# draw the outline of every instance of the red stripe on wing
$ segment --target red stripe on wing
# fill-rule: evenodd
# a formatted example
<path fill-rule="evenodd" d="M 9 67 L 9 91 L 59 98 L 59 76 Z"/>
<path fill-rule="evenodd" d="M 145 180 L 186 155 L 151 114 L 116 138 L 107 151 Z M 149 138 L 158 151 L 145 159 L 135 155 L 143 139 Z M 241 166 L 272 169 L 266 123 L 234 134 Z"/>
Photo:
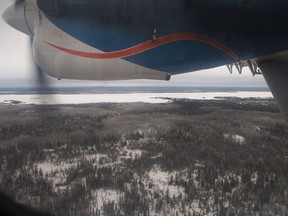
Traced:
<path fill-rule="evenodd" d="M 163 36 L 158 38 L 154 41 L 148 41 L 134 46 L 126 49 L 111 52 L 101 53 L 95 53 L 78 51 L 65 48 L 46 42 L 46 43 L 55 48 L 61 51 L 72 54 L 78 56 L 88 58 L 103 59 L 107 59 L 122 58 L 137 54 L 154 48 L 168 43 L 185 40 L 190 40 L 197 41 L 208 44 L 216 48 L 225 53 L 237 61 L 241 60 L 234 52 L 221 43 L 213 39 L 207 37 L 203 35 L 190 33 L 177 33 L 179 34 L 174 34 Z"/>

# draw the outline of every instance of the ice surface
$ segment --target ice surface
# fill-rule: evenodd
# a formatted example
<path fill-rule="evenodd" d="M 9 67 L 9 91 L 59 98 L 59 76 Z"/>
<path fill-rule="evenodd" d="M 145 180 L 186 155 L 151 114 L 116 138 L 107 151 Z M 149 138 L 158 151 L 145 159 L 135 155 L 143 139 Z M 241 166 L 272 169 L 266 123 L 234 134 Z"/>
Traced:
<path fill-rule="evenodd" d="M 266 98 L 271 98 L 272 94 L 269 92 L 238 92 L 214 92 L 180 93 L 142 93 L 120 94 L 57 94 L 51 95 L 47 94 L 39 95 L 33 95 L 4 94 L 0 95 L 0 103 L 5 104 L 10 104 L 14 105 L 21 104 L 74 104 L 97 103 L 130 103 L 135 102 L 158 103 L 166 103 L 170 100 L 164 98 L 174 98 L 195 99 L 199 99 L 203 100 L 208 99 L 215 99 L 215 97 L 234 97 L 245 98 L 249 97 Z M 12 101 L 17 101 L 20 102 L 16 104 Z"/>

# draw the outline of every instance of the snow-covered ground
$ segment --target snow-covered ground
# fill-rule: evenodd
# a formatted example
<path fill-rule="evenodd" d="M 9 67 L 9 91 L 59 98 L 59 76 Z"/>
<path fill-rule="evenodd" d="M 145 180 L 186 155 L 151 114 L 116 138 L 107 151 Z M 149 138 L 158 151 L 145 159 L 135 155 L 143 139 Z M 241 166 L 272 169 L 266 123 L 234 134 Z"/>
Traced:
<path fill-rule="evenodd" d="M 95 210 L 93 211 L 100 210 L 101 214 L 103 214 L 103 209 L 104 203 L 107 203 L 114 202 L 114 204 L 116 204 L 118 203 L 121 196 L 123 196 L 123 195 L 120 191 L 109 189 L 97 189 L 99 190 L 94 190 L 93 193 L 92 197 L 91 204 L 90 206 Z"/>
<path fill-rule="evenodd" d="M 185 193 L 185 189 L 183 187 L 179 186 L 169 185 L 169 181 L 171 178 L 171 177 L 175 178 L 176 174 L 176 172 L 169 173 L 169 172 L 162 171 L 159 167 L 155 167 L 149 172 L 148 173 L 148 182 L 152 184 L 157 191 L 162 192 L 163 195 L 167 193 L 168 193 L 167 196 L 168 194 L 170 198 L 173 198 L 173 196 L 177 197 L 181 196 L 180 195 L 184 197 Z"/>
<path fill-rule="evenodd" d="M 6 94 L 0 95 L 0 103 L 5 104 L 75 104 L 98 103 L 130 103 L 134 102 L 157 103 L 166 103 L 170 101 L 164 98 L 173 98 L 196 99 L 213 99 L 216 97 L 236 97 L 245 98 L 249 97 L 266 98 L 271 98 L 272 96 L 271 92 L 248 92 L 240 91 L 238 92 L 205 92 L 183 93 L 142 93 L 120 94 L 70 94 L 40 95 L 26 95 Z"/>

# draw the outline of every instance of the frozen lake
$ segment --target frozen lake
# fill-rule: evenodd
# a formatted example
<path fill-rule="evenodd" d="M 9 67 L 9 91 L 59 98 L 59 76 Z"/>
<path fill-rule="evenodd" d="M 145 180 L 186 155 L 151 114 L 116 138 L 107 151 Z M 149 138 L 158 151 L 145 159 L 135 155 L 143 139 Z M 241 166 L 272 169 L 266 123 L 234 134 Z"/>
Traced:
<path fill-rule="evenodd" d="M 56 104 L 77 104 L 100 103 L 131 103 L 135 102 L 156 103 L 166 103 L 170 100 L 164 98 L 174 98 L 197 99 L 215 99 L 215 97 L 233 97 L 246 98 L 250 97 L 261 98 L 269 98 L 273 97 L 271 93 L 267 91 L 259 92 L 237 91 L 239 92 L 204 92 L 182 93 L 147 93 L 113 94 L 55 94 L 51 95 L 47 94 L 40 95 L 34 94 L 0 94 L 0 104 L 45 104 L 49 105 Z"/>

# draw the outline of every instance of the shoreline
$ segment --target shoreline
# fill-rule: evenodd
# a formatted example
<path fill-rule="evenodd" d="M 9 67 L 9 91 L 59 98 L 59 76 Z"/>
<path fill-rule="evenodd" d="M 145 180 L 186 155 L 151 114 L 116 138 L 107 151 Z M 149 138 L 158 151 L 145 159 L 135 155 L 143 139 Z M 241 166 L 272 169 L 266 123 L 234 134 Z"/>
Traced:
<path fill-rule="evenodd" d="M 10 94 L 0 95 L 0 104 L 7 105 L 11 104 L 14 105 L 18 105 L 22 104 L 29 105 L 44 105 L 77 104 L 104 103 L 133 103 L 137 102 L 148 103 L 168 103 L 172 99 L 205 100 L 219 100 L 219 98 L 224 97 L 252 98 L 259 98 L 263 99 L 268 98 L 273 98 L 271 92 L 257 92 L 239 91 L 237 92 L 205 92 L 183 93 L 140 93 L 118 94 L 90 94 L 92 93 L 84 94 L 41 94 L 43 95 L 35 94 Z"/>

